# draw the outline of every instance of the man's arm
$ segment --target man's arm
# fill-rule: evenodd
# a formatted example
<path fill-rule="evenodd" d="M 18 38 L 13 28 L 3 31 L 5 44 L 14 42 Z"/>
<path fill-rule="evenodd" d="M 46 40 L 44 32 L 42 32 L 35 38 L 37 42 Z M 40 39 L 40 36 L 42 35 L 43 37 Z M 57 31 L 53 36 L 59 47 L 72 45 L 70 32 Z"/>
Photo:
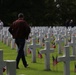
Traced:
<path fill-rule="evenodd" d="M 12 25 L 11 25 L 8 30 L 12 35 L 13 33 Z"/>

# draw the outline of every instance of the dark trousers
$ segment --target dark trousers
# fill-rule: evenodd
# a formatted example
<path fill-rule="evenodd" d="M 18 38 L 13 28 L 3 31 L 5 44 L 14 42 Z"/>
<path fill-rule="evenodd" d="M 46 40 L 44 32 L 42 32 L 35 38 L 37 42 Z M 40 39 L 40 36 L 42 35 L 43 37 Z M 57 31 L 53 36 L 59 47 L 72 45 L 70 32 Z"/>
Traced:
<path fill-rule="evenodd" d="M 24 67 L 26 67 L 27 63 L 25 58 L 24 51 L 25 39 L 15 39 L 15 43 L 17 44 L 18 49 L 18 53 L 16 59 L 16 67 L 18 67 L 20 59 L 21 57 Z"/>

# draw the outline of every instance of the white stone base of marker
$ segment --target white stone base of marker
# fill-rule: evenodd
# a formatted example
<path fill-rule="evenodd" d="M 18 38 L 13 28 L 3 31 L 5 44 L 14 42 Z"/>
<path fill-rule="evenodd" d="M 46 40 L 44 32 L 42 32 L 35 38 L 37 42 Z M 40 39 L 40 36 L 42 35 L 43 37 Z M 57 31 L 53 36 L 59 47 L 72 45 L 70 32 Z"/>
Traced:
<path fill-rule="evenodd" d="M 3 52 L 0 48 L 0 75 L 3 75 Z"/>
<path fill-rule="evenodd" d="M 12 38 L 10 37 L 8 37 L 6 42 L 7 46 L 10 46 Z"/>
<path fill-rule="evenodd" d="M 11 49 L 14 49 L 15 47 L 15 39 L 12 38 L 11 43 Z"/>
<path fill-rule="evenodd" d="M 7 75 L 16 75 L 16 61 L 14 60 L 5 60 L 6 64 L 6 71 Z"/>
<path fill-rule="evenodd" d="M 3 50 L 0 49 L 0 75 L 3 75 L 3 67 L 6 66 L 6 75 L 16 75 L 16 61 L 14 60 L 4 60 L 3 62 Z"/>

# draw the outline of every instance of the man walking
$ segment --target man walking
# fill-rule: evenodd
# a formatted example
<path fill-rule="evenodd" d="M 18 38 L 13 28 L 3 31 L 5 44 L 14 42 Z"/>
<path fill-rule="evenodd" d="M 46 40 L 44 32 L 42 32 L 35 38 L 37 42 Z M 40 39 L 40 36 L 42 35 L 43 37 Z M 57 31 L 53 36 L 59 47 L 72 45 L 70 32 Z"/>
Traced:
<path fill-rule="evenodd" d="M 16 45 L 17 43 L 18 49 L 18 53 L 16 59 L 16 68 L 19 69 L 19 62 L 21 58 L 22 60 L 22 62 L 25 68 L 28 66 L 27 62 L 25 58 L 24 51 L 24 47 L 25 43 L 28 38 L 29 34 L 31 31 L 30 27 L 24 19 L 24 14 L 23 13 L 19 13 L 18 15 L 18 19 L 12 23 L 13 24 L 9 27 L 9 31 L 12 35 L 15 40 Z"/>

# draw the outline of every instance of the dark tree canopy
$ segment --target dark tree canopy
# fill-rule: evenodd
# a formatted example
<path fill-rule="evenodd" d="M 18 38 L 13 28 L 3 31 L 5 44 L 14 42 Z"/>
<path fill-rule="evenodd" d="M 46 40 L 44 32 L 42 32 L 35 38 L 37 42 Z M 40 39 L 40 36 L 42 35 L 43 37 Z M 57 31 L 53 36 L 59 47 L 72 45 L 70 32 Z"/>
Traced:
<path fill-rule="evenodd" d="M 0 0 L 0 19 L 2 19 L 5 24 L 10 25 L 16 18 L 17 20 L 17 14 L 21 12 L 23 12 L 25 16 L 25 18 L 30 25 L 35 26 L 48 26 L 46 25 L 51 26 L 56 25 L 56 26 L 60 25 L 64 25 L 64 23 L 66 20 L 67 19 L 73 19 L 75 24 L 76 16 L 76 0 Z"/>

